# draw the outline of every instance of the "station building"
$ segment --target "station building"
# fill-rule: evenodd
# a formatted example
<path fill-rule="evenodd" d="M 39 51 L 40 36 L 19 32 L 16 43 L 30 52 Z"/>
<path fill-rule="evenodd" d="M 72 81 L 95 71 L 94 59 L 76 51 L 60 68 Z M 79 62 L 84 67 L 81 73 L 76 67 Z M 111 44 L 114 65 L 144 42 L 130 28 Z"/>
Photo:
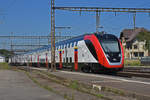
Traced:
<path fill-rule="evenodd" d="M 123 54 L 125 54 L 125 58 L 128 59 L 132 59 L 136 58 L 134 59 L 139 58 L 149 56 L 148 53 L 148 51 L 145 46 L 146 42 L 146 40 L 142 41 L 138 41 L 136 38 L 137 35 L 141 33 L 139 32 L 145 31 L 145 29 L 143 28 L 138 28 L 134 29 L 125 29 L 121 32 L 120 37 L 121 40 L 124 48 L 125 53 Z"/>

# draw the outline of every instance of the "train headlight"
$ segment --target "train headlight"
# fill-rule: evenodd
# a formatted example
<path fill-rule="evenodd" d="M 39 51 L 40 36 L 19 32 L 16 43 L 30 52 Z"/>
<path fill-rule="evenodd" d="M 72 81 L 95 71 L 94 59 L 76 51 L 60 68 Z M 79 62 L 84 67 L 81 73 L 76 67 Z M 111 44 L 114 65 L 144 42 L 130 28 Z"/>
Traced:
<path fill-rule="evenodd" d="M 121 54 L 117 55 L 120 57 L 121 57 Z"/>
<path fill-rule="evenodd" d="M 107 53 L 106 55 L 108 59 L 110 57 Z"/>

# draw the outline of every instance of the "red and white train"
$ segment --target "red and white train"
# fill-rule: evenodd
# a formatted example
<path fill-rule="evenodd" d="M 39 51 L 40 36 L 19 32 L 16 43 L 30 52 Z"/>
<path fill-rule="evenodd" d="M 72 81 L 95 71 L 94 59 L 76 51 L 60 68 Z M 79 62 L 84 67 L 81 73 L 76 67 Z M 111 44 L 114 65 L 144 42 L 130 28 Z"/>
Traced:
<path fill-rule="evenodd" d="M 57 68 L 61 69 L 66 68 L 73 70 L 81 70 L 85 72 L 89 72 L 91 71 L 95 72 L 110 71 L 114 71 L 116 72 L 122 70 L 124 66 L 124 53 L 122 45 L 119 39 L 115 36 L 111 34 L 105 34 L 96 33 L 92 34 L 87 34 L 69 39 L 68 40 L 64 40 L 56 43 L 56 51 L 55 49 L 56 54 L 55 59 Z M 10 63 L 15 64 L 19 64 L 23 65 L 29 63 L 31 67 L 32 66 L 45 66 L 50 67 L 51 59 L 51 46 L 49 45 L 44 47 L 43 47 L 26 53 L 18 55 L 15 56 L 10 59 Z"/>

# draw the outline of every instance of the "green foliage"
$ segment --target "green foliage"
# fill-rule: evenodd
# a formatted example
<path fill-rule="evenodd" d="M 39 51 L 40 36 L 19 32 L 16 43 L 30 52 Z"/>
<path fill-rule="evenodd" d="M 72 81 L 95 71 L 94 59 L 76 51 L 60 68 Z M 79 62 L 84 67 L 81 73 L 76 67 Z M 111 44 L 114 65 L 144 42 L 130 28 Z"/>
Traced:
<path fill-rule="evenodd" d="M 9 67 L 8 63 L 0 63 L 0 69 L 10 69 L 10 65 Z"/>
<path fill-rule="evenodd" d="M 71 88 L 74 89 L 78 89 L 79 85 L 78 87 L 78 81 L 74 80 L 76 81 L 73 81 L 70 85 Z"/>
<path fill-rule="evenodd" d="M 148 49 L 150 53 L 150 32 L 148 31 L 142 31 L 144 32 L 140 32 L 137 36 L 137 39 L 140 41 L 142 41 L 146 40 L 146 46 L 145 44 L 146 49 Z"/>
<path fill-rule="evenodd" d="M 124 64 L 125 62 L 125 66 L 140 66 L 141 64 L 140 60 L 125 60 Z"/>
<path fill-rule="evenodd" d="M 14 53 L 10 51 L 4 49 L 0 49 L 0 54 L 6 57 L 12 56 Z"/>
<path fill-rule="evenodd" d="M 137 39 L 141 41 L 146 40 L 150 40 L 150 32 L 146 31 L 142 32 L 141 32 L 137 35 Z"/>
<path fill-rule="evenodd" d="M 7 62 L 9 57 L 13 55 L 14 55 L 14 53 L 10 51 L 4 49 L 0 49 L 0 55 L 4 56 L 6 58 L 6 62 Z"/>

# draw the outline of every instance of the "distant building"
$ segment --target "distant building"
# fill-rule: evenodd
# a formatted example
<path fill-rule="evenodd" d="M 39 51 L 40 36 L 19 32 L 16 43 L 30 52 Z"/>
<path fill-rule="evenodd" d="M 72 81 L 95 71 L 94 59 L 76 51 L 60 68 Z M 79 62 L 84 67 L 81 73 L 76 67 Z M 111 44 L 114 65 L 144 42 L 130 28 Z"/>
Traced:
<path fill-rule="evenodd" d="M 0 63 L 5 62 L 5 57 L 1 55 L 0 56 Z"/>
<path fill-rule="evenodd" d="M 136 36 L 141 32 L 146 30 L 143 28 L 137 28 L 135 29 L 126 29 L 121 32 L 120 38 L 122 41 L 122 43 L 124 48 L 125 54 L 125 58 L 139 58 L 143 57 L 148 56 L 148 50 L 145 49 L 145 47 L 146 41 L 138 41 L 136 38 Z"/>

